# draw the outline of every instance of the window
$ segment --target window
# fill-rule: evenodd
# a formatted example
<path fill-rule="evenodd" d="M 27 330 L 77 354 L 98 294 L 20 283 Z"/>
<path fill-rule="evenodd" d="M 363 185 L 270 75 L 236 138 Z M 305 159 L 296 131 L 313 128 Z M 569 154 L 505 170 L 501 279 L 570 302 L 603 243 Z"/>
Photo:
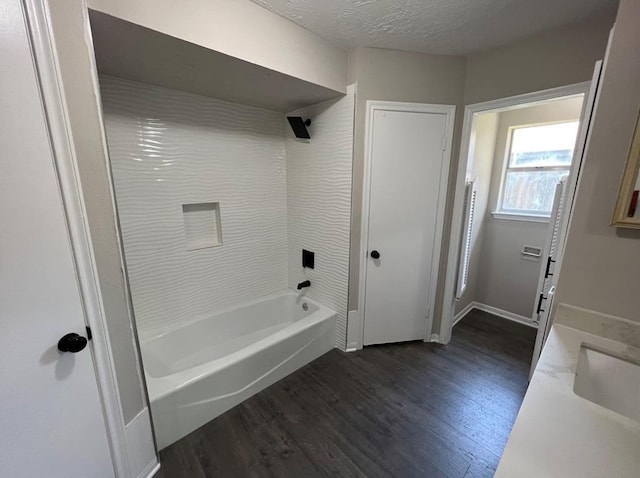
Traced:
<path fill-rule="evenodd" d="M 568 175 L 579 125 L 578 121 L 551 124 L 517 127 L 511 128 L 504 176 L 501 186 L 497 213 L 550 217 L 557 182 Z"/>

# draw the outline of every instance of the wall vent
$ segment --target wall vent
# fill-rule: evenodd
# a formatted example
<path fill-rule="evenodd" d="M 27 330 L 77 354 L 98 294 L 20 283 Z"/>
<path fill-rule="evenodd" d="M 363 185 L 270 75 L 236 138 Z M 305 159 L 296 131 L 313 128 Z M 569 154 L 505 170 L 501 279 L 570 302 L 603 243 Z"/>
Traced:
<path fill-rule="evenodd" d="M 542 254 L 542 251 L 541 247 L 535 246 L 524 245 L 522 250 L 521 253 L 524 258 L 531 260 L 539 260 Z"/>

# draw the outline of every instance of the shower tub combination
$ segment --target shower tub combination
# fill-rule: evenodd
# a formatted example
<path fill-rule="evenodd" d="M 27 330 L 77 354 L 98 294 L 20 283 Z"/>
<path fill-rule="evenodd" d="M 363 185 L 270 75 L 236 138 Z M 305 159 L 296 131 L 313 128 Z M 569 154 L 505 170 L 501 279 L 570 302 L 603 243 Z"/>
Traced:
<path fill-rule="evenodd" d="M 155 336 L 142 338 L 141 346 L 154 426 L 159 449 L 164 448 L 265 388 L 333 348 L 335 341 L 335 312 L 291 291 L 285 291 L 276 295 L 169 330 Z"/>

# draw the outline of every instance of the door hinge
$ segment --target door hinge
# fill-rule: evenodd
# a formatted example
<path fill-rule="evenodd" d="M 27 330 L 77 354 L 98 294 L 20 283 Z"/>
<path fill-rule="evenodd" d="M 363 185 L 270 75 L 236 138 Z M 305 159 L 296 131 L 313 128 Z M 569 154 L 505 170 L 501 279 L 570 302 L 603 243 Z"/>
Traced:
<path fill-rule="evenodd" d="M 445 151 L 446 149 L 446 142 L 447 138 L 445 134 L 442 139 L 442 151 Z"/>
<path fill-rule="evenodd" d="M 551 264 L 557 262 L 551 258 L 551 256 L 548 257 L 546 268 L 545 271 L 545 278 L 547 278 L 554 275 L 554 274 L 550 272 L 550 270 Z"/>
<path fill-rule="evenodd" d="M 536 313 L 539 314 L 545 311 L 545 309 L 542 309 L 542 304 L 543 300 L 546 300 L 547 298 L 548 297 L 544 296 L 544 293 L 540 293 L 538 302 L 537 309 Z"/>
<path fill-rule="evenodd" d="M 86 326 L 87 338 L 87 340 L 92 340 L 92 332 L 90 327 L 88 326 Z"/>

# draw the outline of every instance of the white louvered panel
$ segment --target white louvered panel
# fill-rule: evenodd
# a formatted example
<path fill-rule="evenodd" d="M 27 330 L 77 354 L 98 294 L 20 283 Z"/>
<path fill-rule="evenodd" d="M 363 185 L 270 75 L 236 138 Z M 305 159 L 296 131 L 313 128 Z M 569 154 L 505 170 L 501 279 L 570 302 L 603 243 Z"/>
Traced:
<path fill-rule="evenodd" d="M 543 296 L 547 296 L 549 291 L 553 284 L 553 273 L 555 268 L 554 266 L 558 249 L 560 237 L 561 218 L 562 218 L 564 203 L 564 196 L 566 181 L 566 179 L 559 182 L 556 186 L 551 219 L 553 222 L 551 233 L 551 237 L 549 241 L 549 249 L 547 261 L 551 260 L 548 266 L 546 261 L 544 266 L 548 268 L 550 274 L 545 277 L 542 290 Z"/>
<path fill-rule="evenodd" d="M 475 181 L 471 181 L 466 184 L 465 190 L 464 217 L 463 239 L 462 237 L 460 254 L 458 278 L 456 293 L 456 298 L 459 299 L 466 289 L 468 278 L 471 252 L 473 227 L 477 193 L 476 185 Z"/>

